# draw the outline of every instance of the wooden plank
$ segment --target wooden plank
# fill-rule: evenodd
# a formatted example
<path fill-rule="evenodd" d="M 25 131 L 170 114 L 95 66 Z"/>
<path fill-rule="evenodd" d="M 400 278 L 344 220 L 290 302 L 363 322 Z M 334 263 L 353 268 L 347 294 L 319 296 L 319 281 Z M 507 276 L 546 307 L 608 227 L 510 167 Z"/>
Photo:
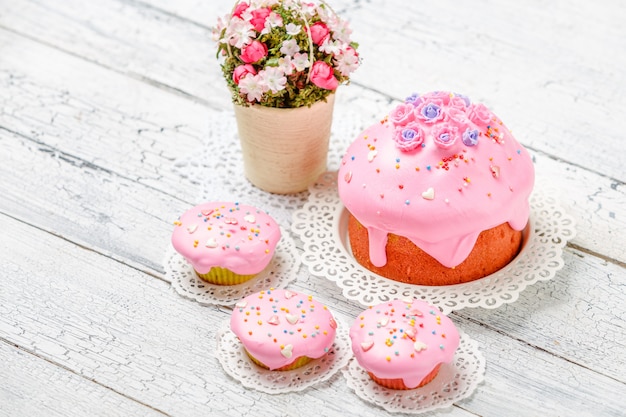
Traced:
<path fill-rule="evenodd" d="M 172 162 L 200 145 L 209 128 L 206 122 L 209 109 L 204 106 L 138 81 L 0 29 L 0 43 L 3 47 L 0 63 L 0 89 L 4 92 L 0 97 L 0 126 L 9 131 L 32 139 L 35 147 L 40 144 L 54 152 L 58 151 L 84 164 L 119 173 L 123 177 L 159 188 L 174 195 L 181 193 L 185 194 L 193 189 L 191 185 L 168 173 Z"/>
<path fill-rule="evenodd" d="M 131 265 L 142 270 L 163 272 L 162 261 L 173 221 L 193 203 L 193 193 L 173 196 L 143 185 L 45 145 L 5 131 L 0 128 L 0 147 L 4 150 L 0 154 L 0 211 L 30 223 L 38 227 Z"/>
<path fill-rule="evenodd" d="M 626 17 L 624 6 L 614 3 L 610 13 L 594 4 L 581 2 L 575 6 L 557 4 L 545 5 L 538 0 L 531 3 L 503 5 L 484 0 L 465 8 L 449 1 L 423 7 L 419 4 L 375 3 L 365 7 L 356 2 L 346 2 L 346 17 L 352 21 L 354 39 L 359 42 L 363 65 L 353 76 L 354 83 L 400 100 L 413 91 L 424 92 L 437 89 L 449 89 L 462 92 L 492 108 L 515 133 L 518 139 L 529 147 L 623 182 L 626 178 L 626 156 L 622 151 L 619 139 L 626 126 L 618 111 L 626 106 L 626 88 L 621 69 L 626 62 L 622 54 L 605 54 L 602 50 L 620 50 L 624 31 L 621 23 Z M 42 3 L 7 3 L 2 5 L 0 26 L 120 72 L 199 99 L 206 103 L 228 105 L 229 96 L 216 61 L 209 28 L 193 24 L 138 2 L 128 3 L 109 0 L 89 8 L 81 7 L 78 0 L 63 2 L 42 0 Z M 212 7 L 191 2 L 181 8 L 218 16 L 229 10 L 229 6 Z M 411 51 L 397 51 L 397 45 L 412 44 Z M 597 97 L 601 97 L 606 111 L 600 112 Z M 517 30 L 510 30 L 510 22 L 519 22 Z M 602 126 L 602 140 L 598 140 L 598 126 Z M 558 16 L 563 20 L 553 23 L 552 16 Z M 41 26 L 40 18 L 51 22 Z M 586 31 L 576 31 L 575 27 L 585 27 Z M 558 41 L 547 43 L 547 37 Z"/>
<path fill-rule="evenodd" d="M 15 347 L 0 341 L 0 381 L 0 416 L 44 416 L 49 417 L 74 415 L 105 416 L 163 416 L 163 413 L 134 401 L 109 389 Z"/>
<path fill-rule="evenodd" d="M 619 290 L 626 285 L 626 269 L 580 252 L 567 250 L 564 255 L 565 267 L 553 280 L 539 283 L 526 289 L 515 303 L 493 310 L 478 309 L 462 310 L 454 314 L 501 332 L 512 338 L 556 355 L 565 357 L 570 361 L 626 384 L 626 339 L 623 334 L 626 327 L 626 294 Z M 607 357 L 613 366 L 606 367 Z"/>

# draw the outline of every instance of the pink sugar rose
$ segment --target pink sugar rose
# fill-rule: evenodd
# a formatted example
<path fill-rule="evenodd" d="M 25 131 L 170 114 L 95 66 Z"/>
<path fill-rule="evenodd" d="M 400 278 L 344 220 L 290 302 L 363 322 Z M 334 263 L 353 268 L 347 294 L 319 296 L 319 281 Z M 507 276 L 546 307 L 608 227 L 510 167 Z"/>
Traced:
<path fill-rule="evenodd" d="M 447 123 L 442 123 L 433 127 L 431 131 L 432 136 L 435 143 L 438 147 L 445 149 L 449 149 L 453 147 L 457 141 L 458 137 L 458 130 L 456 126 L 453 126 Z"/>
<path fill-rule="evenodd" d="M 322 22 L 317 22 L 311 26 L 310 31 L 312 39 L 314 44 L 319 45 L 323 44 L 325 40 L 329 37 L 330 31 L 326 24 Z"/>
<path fill-rule="evenodd" d="M 447 110 L 446 116 L 444 120 L 458 127 L 461 132 L 471 123 L 464 111 L 455 107 L 452 107 Z"/>
<path fill-rule="evenodd" d="M 236 17 L 241 18 L 242 14 L 247 10 L 249 6 L 247 3 L 243 2 L 241 2 L 236 5 L 235 9 L 232 14 L 232 16 Z"/>
<path fill-rule="evenodd" d="M 257 32 L 261 32 L 265 26 L 265 21 L 272 11 L 270 8 L 261 8 L 252 11 L 252 18 L 250 22 L 254 27 Z"/>
<path fill-rule="evenodd" d="M 449 106 L 461 110 L 465 110 L 467 106 L 466 105 L 466 101 L 465 99 L 461 97 L 456 96 L 451 98 L 450 97 Z"/>
<path fill-rule="evenodd" d="M 257 40 L 256 40 L 251 43 L 243 48 L 240 57 L 243 62 L 248 64 L 257 62 L 268 55 L 268 47 L 263 43 Z"/>
<path fill-rule="evenodd" d="M 414 107 L 410 104 L 403 103 L 397 106 L 390 112 L 389 117 L 392 122 L 395 126 L 403 126 L 415 119 L 415 115 L 413 111 Z"/>
<path fill-rule="evenodd" d="M 339 84 L 338 80 L 334 76 L 334 72 L 332 67 L 326 63 L 322 61 L 316 61 L 313 65 L 310 71 L 310 78 L 312 83 L 317 86 L 321 88 L 329 90 L 336 90 Z"/>
<path fill-rule="evenodd" d="M 469 119 L 473 122 L 477 124 L 486 124 L 490 122 L 492 118 L 492 115 L 488 108 L 482 104 L 472 104 L 467 110 L 467 115 Z"/>
<path fill-rule="evenodd" d="M 252 65 L 248 64 L 244 64 L 246 65 L 240 65 L 236 67 L 233 73 L 233 80 L 235 84 L 239 85 L 239 81 L 247 75 L 249 74 L 256 75 L 257 73 L 255 69 Z"/>

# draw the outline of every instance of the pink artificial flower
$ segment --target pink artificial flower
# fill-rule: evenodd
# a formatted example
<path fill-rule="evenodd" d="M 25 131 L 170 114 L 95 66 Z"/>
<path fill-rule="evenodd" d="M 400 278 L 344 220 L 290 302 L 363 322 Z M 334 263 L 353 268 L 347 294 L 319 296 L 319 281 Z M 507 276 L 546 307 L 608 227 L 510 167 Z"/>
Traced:
<path fill-rule="evenodd" d="M 252 17 L 250 22 L 254 27 L 257 32 L 261 32 L 264 28 L 267 17 L 271 14 L 272 10 L 269 8 L 259 8 L 261 9 L 256 9 L 252 11 Z"/>
<path fill-rule="evenodd" d="M 312 83 L 321 88 L 329 90 L 335 90 L 339 84 L 338 80 L 334 76 L 334 72 L 332 67 L 326 63 L 322 61 L 316 61 L 313 65 L 310 71 L 310 78 Z"/>
<path fill-rule="evenodd" d="M 311 36 L 314 44 L 320 45 L 329 37 L 330 31 L 326 24 L 322 22 L 317 22 L 311 26 L 310 29 Z"/>
<path fill-rule="evenodd" d="M 247 64 L 254 63 L 259 61 L 263 58 L 267 56 L 268 52 L 267 46 L 263 43 L 257 40 L 256 40 L 251 43 L 243 48 L 240 57 L 243 62 Z"/>
<path fill-rule="evenodd" d="M 395 107 L 389 114 L 389 118 L 395 126 L 403 126 L 415 119 L 415 115 L 413 111 L 414 107 L 410 104 L 403 103 Z"/>
<path fill-rule="evenodd" d="M 236 67 L 233 73 L 233 80 L 235 84 L 239 85 L 239 81 L 247 75 L 249 74 L 256 75 L 257 73 L 255 69 L 252 65 L 248 64 L 244 64 L 246 65 L 240 65 Z"/>
<path fill-rule="evenodd" d="M 247 10 L 249 6 L 248 4 L 244 2 L 241 2 L 237 4 L 234 11 L 233 10 L 232 16 L 241 18 L 242 14 Z"/>

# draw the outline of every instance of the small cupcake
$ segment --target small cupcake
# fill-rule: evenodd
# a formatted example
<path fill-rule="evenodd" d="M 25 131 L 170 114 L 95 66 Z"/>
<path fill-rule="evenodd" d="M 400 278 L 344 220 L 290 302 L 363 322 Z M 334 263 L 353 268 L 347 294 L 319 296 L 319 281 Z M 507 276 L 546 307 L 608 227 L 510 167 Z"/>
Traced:
<path fill-rule="evenodd" d="M 459 345 L 459 334 L 453 322 L 436 308 L 422 301 L 411 299 L 397 300 L 371 307 L 358 316 L 350 330 L 353 352 L 358 362 L 376 383 L 387 388 L 402 390 L 418 388 L 432 381 L 437 375 L 441 364 L 451 362 Z"/>
<path fill-rule="evenodd" d="M 186 212 L 175 222 L 176 226 L 172 235 L 173 248 L 184 257 L 193 267 L 197 275 L 208 282 L 219 285 L 233 285 L 242 283 L 252 278 L 262 271 L 269 264 L 281 235 L 279 226 L 268 214 L 254 207 L 231 202 L 212 202 L 199 205 Z"/>
<path fill-rule="evenodd" d="M 265 369 L 283 371 L 295 369 L 327 354 L 334 342 L 337 325 L 331 313 L 326 307 L 311 296 L 293 291 L 280 289 L 272 289 L 247 296 L 236 304 L 231 317 L 230 328 L 239 339 L 252 361 Z"/>

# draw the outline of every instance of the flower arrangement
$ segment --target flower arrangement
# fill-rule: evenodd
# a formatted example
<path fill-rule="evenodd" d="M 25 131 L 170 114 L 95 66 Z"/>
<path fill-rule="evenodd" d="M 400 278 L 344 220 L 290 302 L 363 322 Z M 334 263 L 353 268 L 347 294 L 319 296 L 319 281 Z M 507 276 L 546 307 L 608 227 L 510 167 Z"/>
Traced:
<path fill-rule="evenodd" d="M 232 93 L 233 102 L 240 105 L 258 104 L 269 107 L 290 108 L 309 106 L 318 101 L 323 100 L 341 84 L 349 82 L 349 76 L 360 64 L 356 43 L 350 40 L 351 30 L 347 22 L 339 18 L 323 0 L 320 4 L 309 1 L 293 0 L 239 0 L 230 14 L 219 20 L 214 32 L 214 38 L 218 43 L 218 58 L 223 59 L 222 66 L 223 74 Z"/>

